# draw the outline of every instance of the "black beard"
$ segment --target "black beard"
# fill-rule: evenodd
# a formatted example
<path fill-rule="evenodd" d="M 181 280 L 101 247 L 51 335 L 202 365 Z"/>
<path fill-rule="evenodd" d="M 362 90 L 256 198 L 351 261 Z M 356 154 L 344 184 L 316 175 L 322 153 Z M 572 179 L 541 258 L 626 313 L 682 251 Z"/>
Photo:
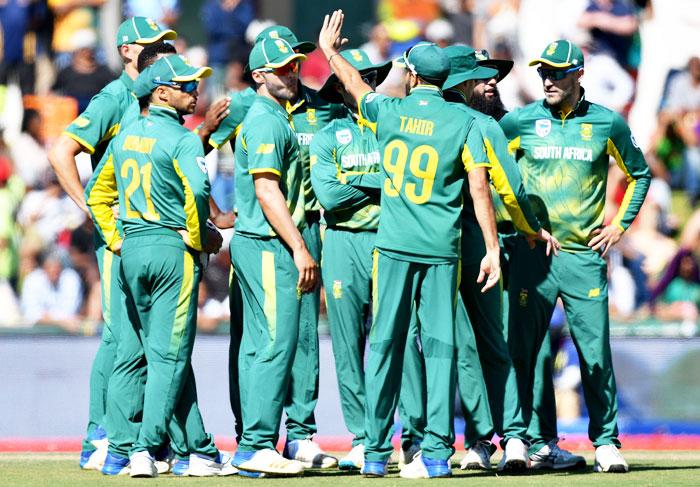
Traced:
<path fill-rule="evenodd" d="M 490 116 L 499 121 L 507 112 L 500 98 L 498 91 L 495 91 L 495 95 L 493 98 L 489 99 L 481 95 L 473 94 L 468 102 L 468 106 L 480 112 Z"/>

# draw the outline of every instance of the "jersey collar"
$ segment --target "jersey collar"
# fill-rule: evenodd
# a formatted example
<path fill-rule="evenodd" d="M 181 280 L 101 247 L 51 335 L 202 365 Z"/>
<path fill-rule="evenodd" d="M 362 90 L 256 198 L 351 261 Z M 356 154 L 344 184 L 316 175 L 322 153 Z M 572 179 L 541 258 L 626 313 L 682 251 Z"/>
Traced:
<path fill-rule="evenodd" d="M 448 89 L 443 92 L 443 96 L 445 100 L 449 102 L 467 104 L 467 101 L 464 95 L 461 91 L 454 89 Z"/>
<path fill-rule="evenodd" d="M 574 107 L 570 112 L 564 113 L 561 111 L 549 106 L 545 99 L 542 100 L 542 105 L 555 117 L 563 121 L 572 116 L 580 115 L 578 114 L 587 107 L 588 103 L 585 97 L 585 89 L 581 86 L 581 95 L 578 101 Z"/>
<path fill-rule="evenodd" d="M 438 96 L 442 96 L 442 92 L 439 87 L 429 84 L 420 84 L 411 89 L 410 94 L 418 93 L 425 94 L 434 94 Z"/>
<path fill-rule="evenodd" d="M 293 105 L 291 102 L 287 101 L 286 105 L 286 109 L 287 113 L 292 114 L 304 104 L 309 102 L 309 97 L 307 89 L 303 84 L 299 83 L 298 88 L 298 92 L 301 96 L 300 95 L 298 99 Z"/>
<path fill-rule="evenodd" d="M 177 121 L 177 123 L 181 125 L 184 121 L 184 120 L 177 111 L 177 110 L 172 107 L 167 105 L 157 104 L 151 103 L 149 106 L 149 116 L 156 118 L 164 118 L 162 119 Z"/>
<path fill-rule="evenodd" d="M 119 79 L 126 87 L 129 91 L 133 91 L 134 80 L 127 74 L 126 70 L 123 70 L 119 78 Z"/>
<path fill-rule="evenodd" d="M 270 109 L 274 112 L 281 115 L 290 122 L 292 121 L 292 117 L 290 112 L 280 105 L 280 104 L 265 96 L 260 95 L 256 95 L 256 101 L 259 101 Z"/>

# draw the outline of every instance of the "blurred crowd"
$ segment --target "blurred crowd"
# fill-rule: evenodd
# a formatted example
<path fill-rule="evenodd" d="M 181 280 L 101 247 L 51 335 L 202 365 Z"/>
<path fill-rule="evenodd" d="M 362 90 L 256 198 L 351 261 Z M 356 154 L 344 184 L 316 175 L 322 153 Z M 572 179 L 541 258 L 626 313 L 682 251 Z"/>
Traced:
<path fill-rule="evenodd" d="M 462 42 L 488 51 L 493 59 L 515 59 L 515 69 L 497 85 L 506 110 L 543 97 L 538 76 L 527 64 L 551 38 L 569 38 L 583 48 L 586 56 L 583 83 L 588 99 L 620 112 L 628 119 L 655 177 L 645 204 L 637 220 L 610 257 L 610 306 L 613 319 L 620 321 L 645 319 L 697 323 L 700 303 L 700 209 L 695 209 L 700 199 L 700 57 L 700 39 L 686 36 L 700 20 L 700 0 L 657 1 L 647 0 L 380 0 L 363 27 L 364 39 L 350 39 L 350 46 L 364 48 L 375 63 L 393 58 L 423 38 L 443 46 Z M 149 17 L 162 26 L 177 28 L 182 2 L 175 0 L 0 0 L 0 127 L 4 133 L 0 140 L 0 310 L 0 326 L 57 325 L 74 332 L 95 330 L 101 321 L 99 277 L 92 244 L 92 224 L 61 190 L 47 160 L 47 148 L 60 130 L 61 116 L 50 109 L 52 105 L 77 115 L 103 86 L 119 74 L 107 66 L 112 45 L 101 43 L 100 29 L 109 7 L 116 17 L 137 15 Z M 174 46 L 196 65 L 210 65 L 216 74 L 203 85 L 197 112 L 186 123 L 195 128 L 211 101 L 249 86 L 244 70 L 251 45 L 259 31 L 281 19 L 262 19 L 260 2 L 249 0 L 203 0 L 199 14 L 207 42 L 192 46 L 182 30 Z M 228 251 L 212 257 L 200 294 L 200 331 L 212 331 L 228 318 Z M 227 147 L 208 156 L 213 196 L 223 210 L 233 209 L 233 155 Z M 302 81 L 312 88 L 320 88 L 330 72 L 324 57 L 316 50 L 302 66 Z M 606 212 L 612 216 L 622 201 L 626 181 L 623 172 L 611 166 Z M 378 91 L 401 97 L 400 73 L 397 67 Z M 87 156 L 80 174 L 86 181 L 91 170 Z M 672 42 L 685 35 L 686 42 Z"/>

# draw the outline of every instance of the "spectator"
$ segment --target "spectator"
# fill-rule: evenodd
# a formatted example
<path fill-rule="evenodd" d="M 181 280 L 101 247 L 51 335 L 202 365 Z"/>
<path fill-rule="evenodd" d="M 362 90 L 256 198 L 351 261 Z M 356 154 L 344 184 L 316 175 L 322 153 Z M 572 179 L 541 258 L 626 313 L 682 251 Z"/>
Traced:
<path fill-rule="evenodd" d="M 245 36 L 247 27 L 255 17 L 255 9 L 253 0 L 206 0 L 201 10 L 201 16 L 208 40 L 207 51 L 209 58 L 209 65 L 214 69 L 214 75 L 210 80 L 212 84 L 219 85 L 223 84 L 223 69 L 230 60 L 232 50 L 245 43 Z"/>
<path fill-rule="evenodd" d="M 692 253 L 684 252 L 678 260 L 677 276 L 673 278 L 664 291 L 655 307 L 655 316 L 662 320 L 691 322 L 695 323 L 698 319 L 698 305 L 700 305 L 700 290 L 698 265 Z"/>
<path fill-rule="evenodd" d="M 0 84 L 4 85 L 15 75 L 19 80 L 20 88 L 23 94 L 33 93 L 35 88 L 35 61 L 37 54 L 36 32 L 47 16 L 48 12 L 44 2 L 20 0 L 5 0 L 0 3 L 0 18 L 2 46 L 2 60 L 0 64 Z"/>
<path fill-rule="evenodd" d="M 589 31 L 592 37 L 593 42 L 591 51 L 595 53 L 606 53 L 610 55 L 624 68 L 628 68 L 628 57 L 633 37 L 639 26 L 635 8 L 625 0 L 591 0 L 585 11 L 579 19 L 578 26 Z"/>
<path fill-rule="evenodd" d="M 106 85 L 115 78 L 115 74 L 106 66 L 98 63 L 95 51 L 97 43 L 97 35 L 93 29 L 83 29 L 74 33 L 72 37 L 72 46 L 73 50 L 70 65 L 60 70 L 51 91 L 67 96 L 76 98 L 78 102 L 78 112 L 85 110 L 91 98 L 96 94 Z"/>
<path fill-rule="evenodd" d="M 452 44 L 454 36 L 454 30 L 451 24 L 445 19 L 440 18 L 434 20 L 428 24 L 425 30 L 425 36 L 427 40 L 436 44 L 440 47 L 444 48 Z"/>
<path fill-rule="evenodd" d="M 73 34 L 78 31 L 84 29 L 92 29 L 96 23 L 94 8 L 102 6 L 106 0 L 47 0 L 49 7 L 55 15 L 52 45 L 53 50 L 57 57 L 55 62 L 60 69 L 70 64 L 70 55 L 73 49 L 72 43 Z"/>
<path fill-rule="evenodd" d="M 124 17 L 130 17 L 139 16 L 149 18 L 156 22 L 160 26 L 168 28 L 172 28 L 177 23 L 180 14 L 179 9 L 179 0 L 124 0 Z"/>
<path fill-rule="evenodd" d="M 359 47 L 360 49 L 365 51 L 368 57 L 373 64 L 378 64 L 387 61 L 390 57 L 391 41 L 388 30 L 382 22 L 374 26 L 370 31 L 368 42 Z"/>
<path fill-rule="evenodd" d="M 44 255 L 40 266 L 29 274 L 24 281 L 21 294 L 21 307 L 24 318 L 35 325 L 53 324 L 70 331 L 76 331 L 82 299 L 81 287 L 79 275 L 73 270 L 64 266 L 62 254 L 56 250 L 52 250 Z"/>
<path fill-rule="evenodd" d="M 474 40 L 475 22 L 476 24 L 475 13 L 475 0 L 457 0 L 457 6 L 454 11 L 450 12 L 448 17 L 454 30 L 454 42 L 475 46 Z"/>
<path fill-rule="evenodd" d="M 12 163 L 6 156 L 0 156 L 0 282 L 10 282 L 16 288 L 18 265 L 18 255 L 19 227 L 16 222 L 15 215 L 24 194 L 24 186 L 20 178 L 12 173 Z"/>
<path fill-rule="evenodd" d="M 10 148 L 13 160 L 15 161 L 16 171 L 21 178 L 28 190 L 37 189 L 41 188 L 45 181 L 49 168 L 49 164 L 42 134 L 42 117 L 38 111 L 31 109 L 26 109 L 24 112 L 20 134 L 13 142 Z"/>

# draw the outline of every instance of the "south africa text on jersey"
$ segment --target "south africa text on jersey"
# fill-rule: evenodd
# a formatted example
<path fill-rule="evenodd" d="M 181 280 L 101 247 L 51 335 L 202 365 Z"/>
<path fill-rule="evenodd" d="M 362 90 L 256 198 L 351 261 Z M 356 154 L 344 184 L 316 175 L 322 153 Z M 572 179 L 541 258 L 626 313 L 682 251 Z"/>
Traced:
<path fill-rule="evenodd" d="M 566 146 L 535 146 L 533 149 L 533 155 L 534 159 L 561 159 L 593 162 L 593 153 L 592 149 Z"/>

